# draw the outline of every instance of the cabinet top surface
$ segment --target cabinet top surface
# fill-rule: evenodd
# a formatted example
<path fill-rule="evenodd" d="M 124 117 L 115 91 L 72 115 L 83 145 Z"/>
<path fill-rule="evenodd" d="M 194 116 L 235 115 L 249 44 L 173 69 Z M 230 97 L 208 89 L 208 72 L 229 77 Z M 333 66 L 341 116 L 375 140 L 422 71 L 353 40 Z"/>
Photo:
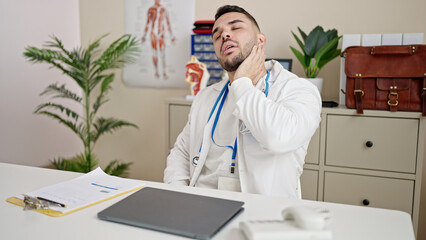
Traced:
<path fill-rule="evenodd" d="M 322 107 L 322 114 L 326 114 L 347 115 L 361 116 L 376 117 L 390 117 L 405 118 L 409 118 L 426 119 L 426 117 L 422 117 L 421 112 L 404 112 L 400 111 L 396 112 L 392 112 L 384 110 L 364 110 L 364 114 L 357 114 L 355 109 L 350 109 L 343 105 L 338 105 L 340 106 L 332 108 Z M 166 103 L 169 104 L 188 105 L 189 107 L 192 103 L 192 100 L 188 100 L 184 97 L 174 97 L 166 99 Z"/>

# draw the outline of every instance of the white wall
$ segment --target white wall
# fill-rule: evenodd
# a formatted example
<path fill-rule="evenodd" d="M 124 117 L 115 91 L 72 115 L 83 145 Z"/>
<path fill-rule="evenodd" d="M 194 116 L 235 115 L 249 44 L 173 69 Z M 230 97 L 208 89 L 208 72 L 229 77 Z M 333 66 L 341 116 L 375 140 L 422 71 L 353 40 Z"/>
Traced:
<path fill-rule="evenodd" d="M 48 159 L 60 156 L 68 157 L 73 155 L 82 149 L 78 139 L 67 129 L 54 120 L 44 116 L 32 114 L 38 104 L 45 102 L 47 98 L 38 96 L 49 83 L 64 82 L 65 77 L 59 71 L 48 69 L 47 65 L 29 63 L 23 56 L 24 48 L 29 45 L 41 47 L 53 34 L 62 39 L 65 46 L 71 48 L 80 45 L 80 36 L 78 0 L 0 0 L 0 31 L 1 35 L 0 42 L 0 161 L 25 165 L 40 166 L 49 165 Z M 70 89 L 79 90 L 74 84 Z"/>

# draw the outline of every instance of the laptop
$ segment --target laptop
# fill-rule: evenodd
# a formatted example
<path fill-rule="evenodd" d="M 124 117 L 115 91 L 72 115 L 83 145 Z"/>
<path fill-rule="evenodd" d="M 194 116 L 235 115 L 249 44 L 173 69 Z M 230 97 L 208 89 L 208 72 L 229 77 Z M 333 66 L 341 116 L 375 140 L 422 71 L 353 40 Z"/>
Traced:
<path fill-rule="evenodd" d="M 224 226 L 234 217 L 243 211 L 244 202 L 222 199 L 179 192 L 147 187 L 145 187 L 126 198 L 98 213 L 98 218 L 102 220 L 110 221 L 134 226 L 174 234 L 196 239 L 210 239 Z"/>

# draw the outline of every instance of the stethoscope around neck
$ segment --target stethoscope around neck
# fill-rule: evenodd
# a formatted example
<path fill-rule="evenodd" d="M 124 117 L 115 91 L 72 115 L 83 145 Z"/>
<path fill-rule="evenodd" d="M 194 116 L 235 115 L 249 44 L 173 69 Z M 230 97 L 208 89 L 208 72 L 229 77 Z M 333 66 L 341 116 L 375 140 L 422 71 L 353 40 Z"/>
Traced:
<path fill-rule="evenodd" d="M 207 123 L 209 122 L 220 100 L 219 108 L 218 109 L 214 120 L 211 134 L 211 138 L 214 144 L 220 147 L 226 147 L 232 149 L 233 153 L 232 154 L 231 173 L 234 173 L 235 161 L 237 150 L 237 138 L 235 138 L 234 145 L 235 146 L 223 146 L 216 143 L 214 139 L 214 134 L 220 114 L 222 110 L 224 103 L 229 92 L 229 88 L 228 87 L 230 83 L 229 79 L 228 81 L 223 88 L 215 102 L 214 106 L 213 106 L 208 118 Z M 198 163 L 199 157 L 202 149 L 203 143 L 204 142 L 201 142 L 198 154 L 192 159 L 192 163 L 195 167 Z M 266 84 L 264 93 L 267 98 L 268 95 L 269 88 L 269 84 L 268 81 L 270 76 L 270 72 L 268 71 L 267 70 L 267 75 L 265 79 Z"/>

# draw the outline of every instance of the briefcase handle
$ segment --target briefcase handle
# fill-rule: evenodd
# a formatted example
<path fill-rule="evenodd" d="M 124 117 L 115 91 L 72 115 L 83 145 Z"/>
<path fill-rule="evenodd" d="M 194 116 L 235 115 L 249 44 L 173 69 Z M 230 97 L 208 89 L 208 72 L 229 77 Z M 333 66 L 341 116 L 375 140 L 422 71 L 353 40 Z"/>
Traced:
<path fill-rule="evenodd" d="M 416 46 L 410 46 L 406 45 L 408 46 L 376 46 L 371 48 L 370 50 L 370 54 L 373 55 L 390 55 L 388 54 L 397 55 L 409 55 L 413 54 L 416 50 Z"/>

